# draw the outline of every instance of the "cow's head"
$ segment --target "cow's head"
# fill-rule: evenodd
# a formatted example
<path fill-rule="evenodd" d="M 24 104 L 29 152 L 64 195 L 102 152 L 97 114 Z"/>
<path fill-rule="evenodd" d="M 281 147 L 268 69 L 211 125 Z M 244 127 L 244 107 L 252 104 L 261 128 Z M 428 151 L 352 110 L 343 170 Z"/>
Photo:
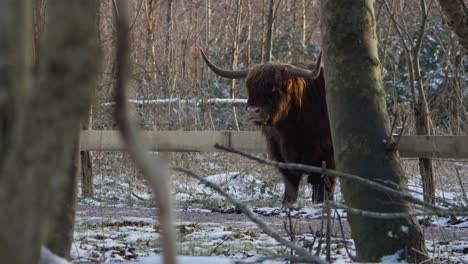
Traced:
<path fill-rule="evenodd" d="M 205 61 L 211 70 L 216 74 L 222 77 L 234 79 L 246 78 L 246 85 L 248 93 L 247 111 L 249 116 L 249 120 L 256 125 L 263 126 L 272 126 L 276 124 L 285 117 L 287 116 L 292 106 L 301 107 L 302 101 L 302 95 L 305 85 L 306 79 L 314 79 L 318 77 L 320 73 L 321 53 L 319 55 L 315 68 L 311 70 L 296 67 L 289 64 L 267 63 L 255 65 L 250 69 L 240 70 L 234 71 L 222 69 L 215 65 L 210 61 L 202 50 L 200 50 Z"/>

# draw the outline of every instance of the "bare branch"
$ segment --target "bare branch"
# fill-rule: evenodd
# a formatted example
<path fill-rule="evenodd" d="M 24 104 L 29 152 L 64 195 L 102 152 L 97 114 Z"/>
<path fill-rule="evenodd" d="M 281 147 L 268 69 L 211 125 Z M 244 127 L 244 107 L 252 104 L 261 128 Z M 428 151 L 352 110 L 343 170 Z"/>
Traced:
<path fill-rule="evenodd" d="M 459 184 L 461 188 L 462 193 L 464 200 L 465 204 L 467 204 L 468 206 L 468 198 L 463 185 L 462 178 L 460 176 L 459 168 L 457 167 L 455 167 L 457 177 Z"/>
<path fill-rule="evenodd" d="M 414 216 L 427 216 L 429 212 L 420 211 L 422 212 L 394 213 L 384 213 L 372 211 L 363 210 L 347 206 L 341 203 L 334 202 L 330 202 L 330 206 L 334 208 L 341 209 L 343 209 L 350 213 L 357 215 L 368 217 L 380 219 L 391 219 L 406 218 Z M 453 213 L 448 211 L 444 214 L 440 214 L 439 216 L 448 216 L 453 215 Z"/>
<path fill-rule="evenodd" d="M 117 2 L 120 13 L 117 20 L 117 69 L 115 99 L 116 103 L 115 118 L 120 127 L 121 133 L 129 151 L 135 162 L 150 183 L 160 210 L 161 226 L 163 230 L 162 241 L 163 248 L 164 264 L 175 264 L 176 246 L 176 237 L 175 235 L 170 188 L 168 181 L 168 170 L 165 164 L 156 157 L 150 158 L 139 139 L 135 128 L 131 123 L 127 108 L 126 92 L 129 70 L 129 49 L 128 36 L 129 30 L 127 16 L 127 7 L 125 2 L 121 0 Z"/>
<path fill-rule="evenodd" d="M 311 166 L 293 163 L 284 163 L 265 159 L 242 151 L 215 144 L 215 148 L 240 155 L 267 165 L 285 169 L 298 170 L 306 172 L 320 173 L 353 181 L 357 183 L 362 184 L 374 189 L 386 192 L 388 194 L 402 197 L 409 202 L 422 206 L 429 211 L 424 214 L 449 215 L 455 214 L 460 216 L 468 215 L 468 207 L 459 207 L 445 208 L 425 202 L 412 196 L 411 194 L 400 191 L 392 187 L 351 174 L 318 167 Z"/>

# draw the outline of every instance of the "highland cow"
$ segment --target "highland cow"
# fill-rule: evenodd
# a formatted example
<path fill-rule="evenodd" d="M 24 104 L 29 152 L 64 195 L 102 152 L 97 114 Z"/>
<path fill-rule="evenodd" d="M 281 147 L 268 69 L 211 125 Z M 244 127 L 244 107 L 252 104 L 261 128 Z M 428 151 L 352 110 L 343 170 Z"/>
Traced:
<path fill-rule="evenodd" d="M 233 71 L 221 69 L 212 63 L 206 56 L 203 51 L 200 52 L 210 69 L 218 75 L 227 78 L 246 78 L 246 83 L 248 94 L 247 109 L 249 120 L 261 128 L 266 140 L 269 153 L 272 159 L 280 162 L 297 163 L 321 167 L 323 162 L 331 169 L 335 169 L 335 165 L 331 135 L 326 102 L 324 75 L 321 65 L 321 52 L 316 63 L 310 62 L 295 64 L 264 63 L 256 65 L 249 69 Z M 313 201 L 322 202 L 326 199 L 332 199 L 336 181 L 334 177 L 325 177 L 317 173 L 308 173 L 308 182 L 313 186 Z M 299 186 L 303 172 L 292 170 L 280 169 L 285 185 L 283 203 L 288 204 L 297 200 Z"/>

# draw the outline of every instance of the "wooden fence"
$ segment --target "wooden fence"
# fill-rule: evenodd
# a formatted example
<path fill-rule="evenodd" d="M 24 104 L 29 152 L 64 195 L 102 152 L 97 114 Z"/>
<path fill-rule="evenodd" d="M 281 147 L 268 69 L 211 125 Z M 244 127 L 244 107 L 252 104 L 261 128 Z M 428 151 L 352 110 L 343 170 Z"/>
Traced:
<path fill-rule="evenodd" d="M 216 143 L 245 151 L 257 153 L 266 153 L 266 148 L 264 139 L 260 132 L 250 131 L 142 131 L 141 136 L 148 150 L 160 152 L 220 152 L 212 146 Z M 411 158 L 419 157 L 436 158 L 445 158 L 468 159 L 468 136 L 402 136 L 399 146 L 399 150 L 400 156 Z M 124 146 L 118 131 L 108 130 L 85 130 L 81 132 L 81 141 L 80 146 L 81 150 L 104 151 L 120 151 L 124 150 Z"/>

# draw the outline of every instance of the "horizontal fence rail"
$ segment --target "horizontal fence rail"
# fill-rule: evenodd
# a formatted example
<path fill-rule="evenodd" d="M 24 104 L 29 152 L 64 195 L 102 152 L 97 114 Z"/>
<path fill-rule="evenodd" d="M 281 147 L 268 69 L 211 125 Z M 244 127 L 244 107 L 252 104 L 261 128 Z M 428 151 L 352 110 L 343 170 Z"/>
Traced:
<path fill-rule="evenodd" d="M 264 138 L 260 132 L 252 131 L 142 131 L 140 135 L 147 149 L 151 151 L 164 152 L 220 152 L 213 147 L 217 143 L 226 146 L 249 152 L 262 153 L 266 153 L 266 146 Z M 433 158 L 449 158 L 468 159 L 468 136 L 402 136 L 399 146 L 399 150 L 400 156 L 410 158 L 420 157 Z M 103 151 L 120 151 L 125 150 L 124 144 L 118 131 L 108 130 L 85 130 L 81 132 L 80 150 Z"/>
<path fill-rule="evenodd" d="M 198 107 L 211 106 L 223 107 L 226 106 L 245 106 L 247 103 L 247 99 L 218 98 L 200 99 L 187 99 L 174 98 L 170 99 L 143 99 L 141 100 L 129 99 L 128 102 L 137 106 L 152 106 L 156 105 L 163 106 L 173 105 L 174 106 L 181 105 Z M 115 105 L 115 102 L 105 102 L 100 104 L 102 106 L 111 106 Z"/>

